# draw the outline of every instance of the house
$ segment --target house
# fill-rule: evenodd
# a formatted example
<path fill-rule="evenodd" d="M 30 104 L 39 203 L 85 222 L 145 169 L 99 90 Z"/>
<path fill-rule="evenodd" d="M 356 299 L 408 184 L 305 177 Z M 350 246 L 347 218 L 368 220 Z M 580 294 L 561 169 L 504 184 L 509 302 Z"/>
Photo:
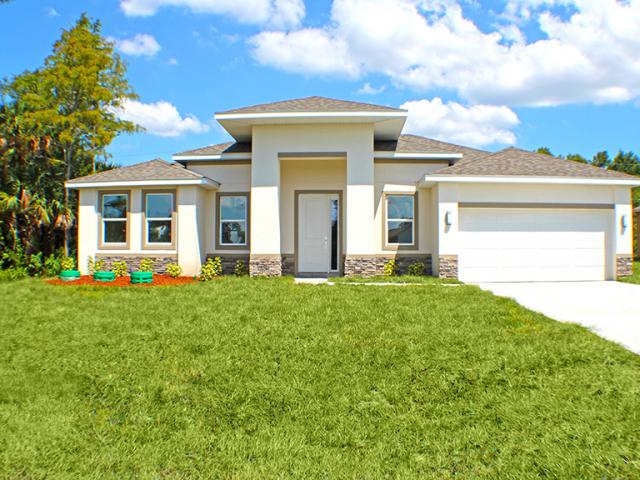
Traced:
<path fill-rule="evenodd" d="M 168 262 L 178 262 L 186 274 L 196 274 L 207 257 L 220 256 L 225 272 L 232 272 L 237 259 L 246 262 L 252 275 L 377 275 L 392 258 L 403 272 L 413 263 L 424 263 L 427 273 L 469 281 L 554 281 L 614 279 L 631 273 L 633 228 L 631 188 L 640 185 L 638 177 L 513 148 L 492 153 L 402 133 L 408 112 L 396 108 L 318 97 L 311 97 L 240 108 L 219 113 L 214 117 L 235 141 L 174 154 L 174 163 L 155 160 L 70 180 L 66 187 L 79 190 L 79 221 L 78 260 L 85 274 L 87 257 L 102 258 L 108 263 L 125 258 L 131 266 L 145 257 L 153 257 L 161 271 Z"/>

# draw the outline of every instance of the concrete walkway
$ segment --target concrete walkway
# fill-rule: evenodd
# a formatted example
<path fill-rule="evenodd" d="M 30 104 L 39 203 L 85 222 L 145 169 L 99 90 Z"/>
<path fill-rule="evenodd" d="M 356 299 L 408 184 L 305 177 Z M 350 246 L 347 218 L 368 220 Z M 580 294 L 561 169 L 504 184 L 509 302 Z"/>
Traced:
<path fill-rule="evenodd" d="M 640 354 L 640 285 L 635 285 L 611 281 L 609 282 L 564 282 L 542 283 L 484 283 L 479 285 L 482 289 L 490 291 L 497 295 L 512 298 L 525 307 L 560 321 L 580 324 L 590 329 L 604 338 L 614 341 L 634 352 Z"/>

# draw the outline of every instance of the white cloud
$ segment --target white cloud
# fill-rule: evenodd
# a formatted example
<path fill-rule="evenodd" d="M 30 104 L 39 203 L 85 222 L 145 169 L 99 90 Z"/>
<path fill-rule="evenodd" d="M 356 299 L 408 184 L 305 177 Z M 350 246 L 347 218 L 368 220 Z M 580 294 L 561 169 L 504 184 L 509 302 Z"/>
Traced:
<path fill-rule="evenodd" d="M 46 10 L 46 14 L 50 17 L 59 17 L 60 15 L 58 11 L 55 8 L 51 7 L 47 7 Z"/>
<path fill-rule="evenodd" d="M 110 37 L 110 38 L 115 44 L 116 48 L 124 54 L 134 56 L 147 56 L 151 57 L 156 55 L 161 50 L 161 46 L 153 36 L 148 34 L 137 34 L 133 37 L 128 39 L 121 39 Z"/>
<path fill-rule="evenodd" d="M 382 93 L 386 88 L 383 84 L 379 87 L 373 87 L 370 83 L 366 82 L 360 89 L 358 89 L 356 93 L 366 95 L 376 95 Z"/>
<path fill-rule="evenodd" d="M 169 65 L 174 66 L 179 64 L 179 61 L 175 58 L 170 58 L 167 62 Z"/>
<path fill-rule="evenodd" d="M 145 128 L 147 133 L 163 137 L 174 137 L 189 133 L 203 133 L 209 130 L 209 126 L 202 122 L 192 115 L 181 116 L 176 107 L 167 101 L 161 101 L 154 103 L 145 103 L 134 100 L 124 100 L 121 109 L 115 113 L 120 119 L 130 121 Z"/>
<path fill-rule="evenodd" d="M 275 28 L 291 28 L 299 26 L 305 15 L 305 6 L 303 0 L 120 0 L 120 7 L 127 16 L 152 16 L 161 8 L 170 6 L 186 8 L 195 13 L 209 13 L 229 16 L 243 23 L 259 25 L 268 25 Z"/>
<path fill-rule="evenodd" d="M 278 31 L 262 32 L 249 40 L 253 55 L 262 64 L 301 74 L 341 75 L 358 79 L 369 72 L 386 75 L 396 84 L 423 91 L 433 88 L 450 89 L 469 102 L 481 104 L 538 106 L 586 102 L 601 103 L 629 101 L 640 96 L 640 38 L 637 27 L 640 23 L 640 0 L 509 0 L 498 25 L 493 31 L 485 32 L 467 18 L 457 0 L 333 0 L 330 23 L 323 27 L 286 32 Z M 523 21 L 536 22 L 544 38 L 528 43 L 517 24 Z M 557 6 L 564 7 L 563 19 L 553 13 Z"/>
<path fill-rule="evenodd" d="M 444 103 L 440 98 L 436 97 L 431 100 L 426 99 L 406 102 L 400 107 L 409 110 L 406 128 L 407 132 L 456 143 L 480 147 L 495 144 L 515 144 L 516 137 L 512 130 L 520 123 L 516 114 L 509 107 L 483 105 L 465 106 L 455 102 Z"/>

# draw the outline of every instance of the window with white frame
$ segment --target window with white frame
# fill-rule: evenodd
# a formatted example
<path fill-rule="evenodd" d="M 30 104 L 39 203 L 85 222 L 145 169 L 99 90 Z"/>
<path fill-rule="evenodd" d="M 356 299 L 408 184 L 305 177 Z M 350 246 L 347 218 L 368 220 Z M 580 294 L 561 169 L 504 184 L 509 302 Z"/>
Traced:
<path fill-rule="evenodd" d="M 129 195 L 126 193 L 106 193 L 102 195 L 101 209 L 102 227 L 102 243 L 108 245 L 126 245 L 127 241 L 127 216 L 129 200 Z"/>
<path fill-rule="evenodd" d="M 219 210 L 218 241 L 220 246 L 243 246 L 247 245 L 248 195 L 238 195 L 234 194 L 232 195 L 221 195 L 219 198 Z"/>
<path fill-rule="evenodd" d="M 145 226 L 146 244 L 168 245 L 172 243 L 173 219 L 174 203 L 174 193 L 160 192 L 162 193 L 145 193 Z"/>
<path fill-rule="evenodd" d="M 388 245 L 411 246 L 415 244 L 415 196 L 412 194 L 391 194 L 386 196 L 386 242 Z"/>

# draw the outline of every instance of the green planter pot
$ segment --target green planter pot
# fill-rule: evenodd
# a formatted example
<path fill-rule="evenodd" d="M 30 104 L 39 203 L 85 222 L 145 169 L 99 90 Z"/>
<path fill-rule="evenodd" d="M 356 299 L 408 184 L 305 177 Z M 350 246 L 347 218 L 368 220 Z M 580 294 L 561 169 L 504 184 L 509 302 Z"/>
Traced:
<path fill-rule="evenodd" d="M 80 277 L 80 272 L 77 270 L 64 270 L 59 273 L 59 278 L 64 281 L 71 281 L 78 280 Z"/>
<path fill-rule="evenodd" d="M 110 271 L 100 271 L 98 272 L 94 272 L 93 277 L 95 281 L 104 282 L 111 282 L 115 280 L 115 273 Z"/>
<path fill-rule="evenodd" d="M 130 282 L 133 284 L 148 283 L 152 283 L 153 279 L 153 272 L 148 272 L 144 271 L 146 272 L 132 272 L 130 275 Z"/>

